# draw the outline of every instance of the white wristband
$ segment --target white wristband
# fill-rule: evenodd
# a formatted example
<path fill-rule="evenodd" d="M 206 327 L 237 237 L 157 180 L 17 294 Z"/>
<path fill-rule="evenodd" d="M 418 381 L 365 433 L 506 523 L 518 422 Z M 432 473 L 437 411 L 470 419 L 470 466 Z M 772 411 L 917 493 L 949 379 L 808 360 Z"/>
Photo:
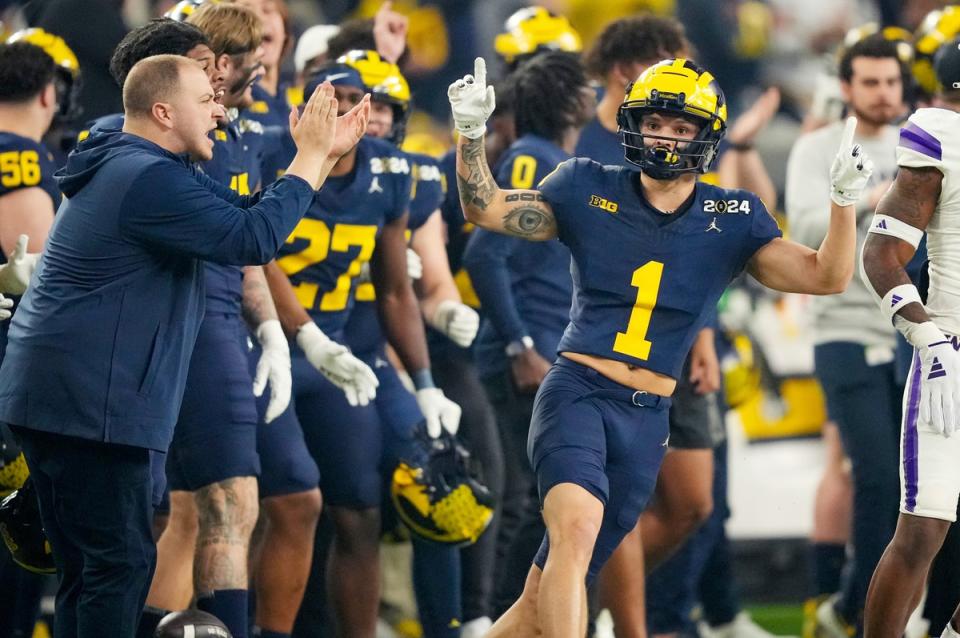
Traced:
<path fill-rule="evenodd" d="M 892 321 L 894 316 L 906 305 L 915 302 L 922 305 L 922 301 L 918 290 L 914 284 L 902 284 L 889 290 L 880 302 L 881 311 L 886 315 L 887 319 Z"/>
<path fill-rule="evenodd" d="M 879 234 L 895 237 L 909 243 L 915 248 L 918 246 L 924 235 L 924 231 L 909 225 L 902 221 L 887 215 L 876 214 L 872 220 L 869 232 Z"/>

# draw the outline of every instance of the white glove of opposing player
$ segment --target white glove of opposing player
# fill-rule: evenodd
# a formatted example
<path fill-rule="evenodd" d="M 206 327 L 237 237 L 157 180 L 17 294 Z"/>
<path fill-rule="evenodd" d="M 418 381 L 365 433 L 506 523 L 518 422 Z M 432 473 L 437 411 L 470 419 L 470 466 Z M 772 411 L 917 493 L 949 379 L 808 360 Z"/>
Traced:
<path fill-rule="evenodd" d="M 11 309 L 14 304 L 14 300 L 5 298 L 1 293 L 0 295 L 0 321 L 4 321 L 9 319 L 12 317 L 12 313 Z"/>
<path fill-rule="evenodd" d="M 411 280 L 417 280 L 421 279 L 423 272 L 423 266 L 422 261 L 418 254 L 413 249 L 408 247 L 406 252 L 407 260 L 407 271 L 408 275 Z"/>
<path fill-rule="evenodd" d="M 451 300 L 445 300 L 439 303 L 429 322 L 431 326 L 445 335 L 459 346 L 465 348 L 470 346 L 476 336 L 479 326 L 479 316 L 477 312 L 465 304 Z"/>
<path fill-rule="evenodd" d="M 479 57 L 475 61 L 475 68 L 473 76 L 469 74 L 451 84 L 448 89 L 448 96 L 451 106 L 456 129 L 463 135 L 470 139 L 477 139 L 485 133 L 487 120 L 495 109 L 495 97 L 494 88 L 486 86 L 486 66 L 483 58 Z"/>
<path fill-rule="evenodd" d="M 257 364 L 253 388 L 254 395 L 260 398 L 269 380 L 270 390 L 270 399 L 265 414 L 265 423 L 270 423 L 286 410 L 290 402 L 292 386 L 291 362 L 288 343 L 279 321 L 274 318 L 263 322 L 257 327 L 255 335 L 263 351 Z"/>
<path fill-rule="evenodd" d="M 873 172 L 873 162 L 862 150 L 861 146 L 853 142 L 857 121 L 856 117 L 848 117 L 842 134 L 840 146 L 830 170 L 831 190 L 831 200 L 839 206 L 846 206 L 855 204 L 860 198 Z"/>
<path fill-rule="evenodd" d="M 453 436 L 458 431 L 461 414 L 460 406 L 446 397 L 440 388 L 424 388 L 416 391 L 415 396 L 419 407 L 425 418 L 428 435 L 432 438 L 438 438 L 444 429 Z"/>
<path fill-rule="evenodd" d="M 331 340 L 312 322 L 308 322 L 299 329 L 296 340 L 298 345 L 304 352 L 308 361 L 332 383 L 343 390 L 351 406 L 365 406 L 376 397 L 376 389 L 379 383 L 373 370 L 363 362 L 351 354 L 347 347 Z"/>
<path fill-rule="evenodd" d="M 8 259 L 6 264 L 0 265 L 0 292 L 17 295 L 21 295 L 26 291 L 31 277 L 38 264 L 40 253 L 27 253 L 28 236 L 21 233 L 14 251 Z"/>
<path fill-rule="evenodd" d="M 949 340 L 945 339 L 918 348 L 920 363 L 920 398 L 919 413 L 920 421 L 946 437 L 950 437 L 957 429 L 958 408 L 960 410 L 960 356 Z"/>

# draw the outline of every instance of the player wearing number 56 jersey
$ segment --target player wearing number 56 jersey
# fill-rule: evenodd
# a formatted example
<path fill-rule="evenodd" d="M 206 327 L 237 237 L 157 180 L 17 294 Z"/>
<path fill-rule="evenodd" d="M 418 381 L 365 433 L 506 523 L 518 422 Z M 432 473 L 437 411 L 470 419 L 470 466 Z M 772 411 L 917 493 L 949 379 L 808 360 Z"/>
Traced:
<path fill-rule="evenodd" d="M 636 521 L 652 490 L 667 443 L 667 410 L 686 352 L 729 282 L 745 268 L 768 287 L 823 295 L 842 291 L 851 277 L 855 248 L 855 214 L 852 205 L 872 168 L 852 141 L 852 120 L 832 171 L 834 196 L 830 230 L 818 251 L 783 240 L 773 219 L 754 194 L 696 183 L 696 175 L 708 169 L 725 128 L 726 110 L 723 94 L 712 75 L 686 59 L 665 60 L 645 70 L 629 89 L 618 116 L 627 160 L 641 171 L 603 166 L 582 158 L 565 161 L 534 190 L 502 190 L 496 184 L 484 158 L 484 125 L 495 104 L 493 89 L 486 86 L 485 62 L 478 58 L 475 73 L 450 85 L 449 95 L 458 131 L 457 175 L 461 200 L 467 219 L 483 228 L 538 241 L 558 237 L 571 251 L 574 295 L 570 322 L 558 348 L 561 355 L 538 389 L 527 450 L 536 472 L 547 533 L 518 602 L 497 623 L 488 636 L 544 635 L 570 637 L 584 635 L 587 621 L 585 579 L 590 581 Z"/>

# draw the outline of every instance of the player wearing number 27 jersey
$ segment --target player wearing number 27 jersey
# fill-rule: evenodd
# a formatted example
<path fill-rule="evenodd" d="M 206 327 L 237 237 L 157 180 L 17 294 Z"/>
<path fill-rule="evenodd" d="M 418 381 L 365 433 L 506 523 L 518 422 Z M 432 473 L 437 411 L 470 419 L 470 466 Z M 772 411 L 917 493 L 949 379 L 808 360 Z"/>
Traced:
<path fill-rule="evenodd" d="M 493 89 L 486 87 L 484 61 L 478 58 L 475 72 L 450 86 L 449 95 L 458 131 L 457 176 L 465 218 L 483 228 L 532 240 L 560 239 L 571 251 L 574 295 L 569 324 L 558 348 L 560 355 L 537 392 L 527 451 L 536 473 L 547 533 L 519 601 L 496 623 L 489 637 L 541 633 L 552 636 L 582 636 L 586 627 L 585 579 L 591 580 L 638 518 L 653 489 L 668 437 L 667 408 L 689 346 L 729 282 L 745 268 L 767 286 L 786 291 L 825 295 L 843 290 L 852 275 L 855 246 L 855 202 L 872 167 L 852 141 L 851 119 L 832 172 L 833 204 L 829 233 L 818 251 L 783 240 L 774 221 L 755 194 L 697 183 L 696 176 L 709 168 L 725 130 L 726 110 L 723 94 L 713 76 L 688 60 L 666 60 L 650 67 L 630 86 L 618 117 L 627 161 L 641 170 L 601 165 L 585 159 L 566 160 L 534 190 L 505 190 L 498 188 L 485 162 L 483 140 L 485 122 L 494 105 Z"/>

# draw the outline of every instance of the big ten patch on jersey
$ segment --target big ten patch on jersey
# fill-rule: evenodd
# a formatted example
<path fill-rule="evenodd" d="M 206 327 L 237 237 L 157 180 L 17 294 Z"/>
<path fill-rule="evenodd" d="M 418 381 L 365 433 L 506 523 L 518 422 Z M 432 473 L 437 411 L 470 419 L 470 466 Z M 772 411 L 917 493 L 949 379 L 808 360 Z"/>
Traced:
<path fill-rule="evenodd" d="M 570 247 L 573 258 L 574 303 L 570 322 L 559 349 L 586 353 L 627 362 L 677 379 L 696 333 L 704 326 L 729 282 L 743 270 L 751 256 L 762 246 L 781 234 L 776 222 L 754 194 L 739 190 L 729 190 L 698 182 L 689 200 L 670 216 L 653 208 L 644 198 L 636 172 L 617 167 L 605 167 L 584 158 L 563 162 L 538 188 L 555 213 L 560 239 Z M 596 197 L 617 204 L 617 213 L 590 204 Z M 724 210 L 737 212 L 718 213 L 715 209 L 722 200 Z M 712 201 L 713 212 L 706 211 Z"/>
<path fill-rule="evenodd" d="M 19 190 L 36 187 L 41 189 L 50 196 L 54 209 L 58 207 L 61 200 L 61 194 L 53 177 L 56 167 L 53 156 L 43 144 L 26 137 L 7 132 L 0 132 L 0 196 Z"/>
<path fill-rule="evenodd" d="M 281 249 L 276 262 L 289 278 L 299 301 L 326 334 L 337 334 L 345 326 L 355 299 L 355 287 L 363 265 L 369 261 L 383 226 L 392 223 L 406 213 L 410 204 L 411 173 L 407 159 L 389 143 L 365 137 L 358 145 L 354 169 L 343 177 L 328 177 L 321 190 L 317 192 L 310 208 Z"/>

